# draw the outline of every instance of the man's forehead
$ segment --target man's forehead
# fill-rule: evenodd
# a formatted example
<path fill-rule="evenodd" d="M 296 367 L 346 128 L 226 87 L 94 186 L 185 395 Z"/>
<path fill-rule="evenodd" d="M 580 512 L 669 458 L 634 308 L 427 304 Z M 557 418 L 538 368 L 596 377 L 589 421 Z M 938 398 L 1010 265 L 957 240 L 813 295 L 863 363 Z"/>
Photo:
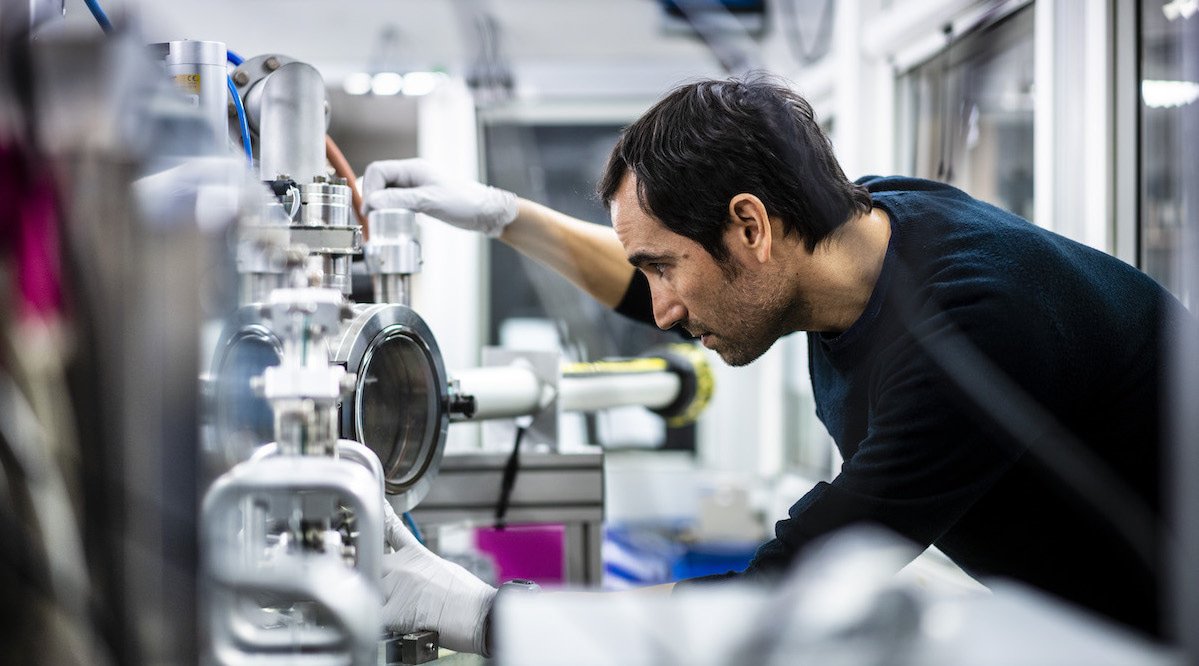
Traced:
<path fill-rule="evenodd" d="M 627 243 L 626 237 L 634 237 L 643 241 L 664 228 L 659 221 L 643 208 L 636 192 L 635 178 L 630 175 L 625 178 L 613 199 L 610 207 L 613 226 L 623 243 Z"/>

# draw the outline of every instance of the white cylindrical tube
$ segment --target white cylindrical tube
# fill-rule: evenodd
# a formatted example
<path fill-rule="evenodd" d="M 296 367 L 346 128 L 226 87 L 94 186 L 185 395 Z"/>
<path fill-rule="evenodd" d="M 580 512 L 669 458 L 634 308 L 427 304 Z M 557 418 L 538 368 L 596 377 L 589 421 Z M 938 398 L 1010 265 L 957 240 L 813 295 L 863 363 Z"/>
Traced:
<path fill-rule="evenodd" d="M 653 409 L 661 409 L 673 403 L 679 396 L 681 381 L 677 374 L 666 370 L 657 372 L 575 374 L 561 377 L 558 389 L 559 407 L 562 411 L 594 411 L 621 406 L 638 405 Z M 461 394 L 475 397 L 476 409 L 470 420 L 506 418 L 535 414 L 548 403 L 553 394 L 529 367 L 519 365 L 469 369 L 453 373 L 454 379 L 458 380 Z"/>
<path fill-rule="evenodd" d="M 603 374 L 561 377 L 559 386 L 560 406 L 563 411 L 578 411 L 587 412 L 616 407 L 635 405 L 653 409 L 661 409 L 673 403 L 678 397 L 682 382 L 678 375 L 669 371 L 657 372 L 618 374 Z"/>
<path fill-rule="evenodd" d="M 474 368 L 455 372 L 452 377 L 458 381 L 460 393 L 475 397 L 476 409 L 470 420 L 482 420 L 513 417 L 536 414 L 545 404 L 547 387 L 529 367 L 521 365 L 499 366 Z"/>

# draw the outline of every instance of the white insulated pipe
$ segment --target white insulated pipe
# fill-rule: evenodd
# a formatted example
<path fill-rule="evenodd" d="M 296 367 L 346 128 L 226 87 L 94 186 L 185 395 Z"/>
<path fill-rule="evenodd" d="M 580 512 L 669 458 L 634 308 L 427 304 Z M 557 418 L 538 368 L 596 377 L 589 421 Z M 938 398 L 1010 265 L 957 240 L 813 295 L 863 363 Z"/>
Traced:
<path fill-rule="evenodd" d="M 681 380 L 677 374 L 667 371 L 624 374 L 600 374 L 584 376 L 562 376 L 559 386 L 561 410 L 587 412 L 615 407 L 637 405 L 652 409 L 662 409 L 677 400 L 681 386 Z"/>
<path fill-rule="evenodd" d="M 461 394 L 473 396 L 476 402 L 476 410 L 469 420 L 483 420 L 514 417 L 535 414 L 551 402 L 554 396 L 554 388 L 543 382 L 528 366 L 521 364 L 473 368 L 453 373 L 453 378 L 458 381 Z"/>
<path fill-rule="evenodd" d="M 560 377 L 557 395 L 561 411 L 595 411 L 619 406 L 638 405 L 653 409 L 666 407 L 676 400 L 681 389 L 681 381 L 678 375 L 669 371 L 653 372 L 576 374 Z M 506 366 L 483 367 L 463 370 L 453 373 L 462 394 L 474 396 L 477 411 L 468 420 L 484 420 L 536 414 L 554 399 L 554 388 L 543 381 L 526 365 L 514 364 Z"/>

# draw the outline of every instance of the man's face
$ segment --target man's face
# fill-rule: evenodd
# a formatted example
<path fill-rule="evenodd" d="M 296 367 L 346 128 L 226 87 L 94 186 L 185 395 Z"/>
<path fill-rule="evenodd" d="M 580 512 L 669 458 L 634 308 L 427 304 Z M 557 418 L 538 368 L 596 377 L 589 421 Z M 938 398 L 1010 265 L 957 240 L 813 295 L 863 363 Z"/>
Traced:
<path fill-rule="evenodd" d="M 748 364 L 763 354 L 780 336 L 789 332 L 784 325 L 790 308 L 781 288 L 785 281 L 772 278 L 762 266 L 739 266 L 735 256 L 723 266 L 697 242 L 669 230 L 639 206 L 634 176 L 628 175 L 610 202 L 613 225 L 631 263 L 646 275 L 650 287 L 656 324 L 664 330 L 680 324 L 691 334 L 700 337 L 703 345 L 719 354 L 726 363 L 735 366 Z"/>

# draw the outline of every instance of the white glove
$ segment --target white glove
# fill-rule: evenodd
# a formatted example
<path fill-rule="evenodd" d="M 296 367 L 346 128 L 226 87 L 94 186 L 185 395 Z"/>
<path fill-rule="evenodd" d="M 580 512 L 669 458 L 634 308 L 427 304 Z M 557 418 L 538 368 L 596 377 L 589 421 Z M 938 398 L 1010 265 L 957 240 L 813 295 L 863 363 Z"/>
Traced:
<path fill-rule="evenodd" d="M 384 555 L 382 587 L 385 595 L 382 616 L 387 629 L 401 634 L 419 630 L 435 630 L 439 632 L 441 645 L 456 651 L 482 654 L 484 650 L 484 624 L 497 590 L 466 571 L 463 567 L 440 558 L 422 545 L 402 523 L 388 502 L 385 502 L 385 533 L 387 542 L 396 552 Z"/>
<path fill-rule="evenodd" d="M 517 214 L 517 197 L 510 192 L 471 181 L 448 179 L 440 175 L 428 161 L 418 159 L 376 161 L 367 167 L 363 180 L 364 213 L 378 209 L 403 208 L 426 214 L 463 229 L 480 232 L 490 237 L 498 237 Z"/>

